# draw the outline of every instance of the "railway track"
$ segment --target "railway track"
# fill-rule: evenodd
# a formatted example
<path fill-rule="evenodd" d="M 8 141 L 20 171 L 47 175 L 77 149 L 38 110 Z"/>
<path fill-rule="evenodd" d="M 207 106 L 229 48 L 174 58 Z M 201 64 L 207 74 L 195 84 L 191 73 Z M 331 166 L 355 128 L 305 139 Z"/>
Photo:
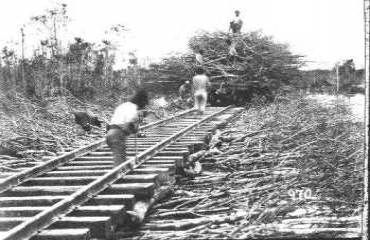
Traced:
<path fill-rule="evenodd" d="M 129 222 L 127 212 L 137 210 L 145 212 L 140 206 L 150 206 L 155 198 L 166 185 L 173 181 L 176 165 L 186 160 L 187 155 L 204 143 L 204 139 L 216 128 L 234 116 L 240 110 L 235 108 L 211 108 L 207 109 L 203 116 L 194 115 L 192 110 L 183 112 L 170 118 L 143 126 L 141 130 L 147 137 L 137 139 L 130 137 L 127 141 L 127 161 L 113 168 L 113 157 L 104 139 L 100 140 L 85 147 L 77 149 L 68 149 L 60 155 L 38 166 L 31 168 L 7 178 L 0 185 L 0 239 L 4 240 L 17 239 L 49 240 L 60 239 L 66 240 L 109 239 L 115 239 L 115 228 Z"/>

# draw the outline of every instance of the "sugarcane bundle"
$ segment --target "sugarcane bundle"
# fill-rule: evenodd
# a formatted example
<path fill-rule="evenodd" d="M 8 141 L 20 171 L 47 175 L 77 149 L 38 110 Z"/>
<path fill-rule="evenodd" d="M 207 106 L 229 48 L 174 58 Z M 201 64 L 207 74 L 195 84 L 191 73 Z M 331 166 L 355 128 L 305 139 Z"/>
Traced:
<path fill-rule="evenodd" d="M 274 42 L 272 38 L 263 35 L 259 32 L 244 33 L 240 35 L 236 36 L 223 32 L 204 32 L 192 37 L 189 41 L 189 49 L 195 52 L 202 48 L 203 52 L 204 64 L 202 65 L 213 82 L 224 80 L 228 81 L 253 82 L 275 89 L 284 84 L 292 84 L 299 76 L 298 68 L 302 65 L 301 56 L 290 53 L 288 45 Z M 155 70 L 158 75 L 158 79 L 165 79 L 181 83 L 192 78 L 194 73 L 195 59 L 192 53 L 191 52 L 180 55 L 174 55 L 164 59 L 159 63 L 155 65 Z M 234 60 L 230 61 L 229 47 L 229 41 L 235 46 L 236 54 Z"/>

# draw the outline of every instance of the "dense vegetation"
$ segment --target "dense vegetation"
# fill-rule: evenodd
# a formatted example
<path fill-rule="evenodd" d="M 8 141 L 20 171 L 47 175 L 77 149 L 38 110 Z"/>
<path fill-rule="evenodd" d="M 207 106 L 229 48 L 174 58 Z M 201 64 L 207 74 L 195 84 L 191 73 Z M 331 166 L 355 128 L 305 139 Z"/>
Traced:
<path fill-rule="evenodd" d="M 15 91 L 24 95 L 32 99 L 43 99 L 46 97 L 58 95 L 64 95 L 68 92 L 81 98 L 90 98 L 102 95 L 107 96 L 118 96 L 118 90 L 124 90 L 126 87 L 126 83 L 131 81 L 137 74 L 135 71 L 136 62 L 132 60 L 129 69 L 115 71 L 113 68 L 115 61 L 115 51 L 117 44 L 113 40 L 124 31 L 124 27 L 120 24 L 112 26 L 108 31 L 107 39 L 103 39 L 98 43 L 90 42 L 76 35 L 71 42 L 67 42 L 65 36 L 68 31 L 68 24 L 69 20 L 66 4 L 61 4 L 52 9 L 45 11 L 45 13 L 31 18 L 26 28 L 21 28 L 22 46 L 22 50 L 20 54 L 15 51 L 16 46 L 6 46 L 2 48 L 0 55 L 0 91 L 6 93 Z M 38 38 L 36 46 L 32 46 L 29 39 L 36 34 Z M 32 48 L 32 55 L 25 57 L 25 53 L 28 48 Z M 122 81 L 123 75 L 127 81 Z M 29 38 L 27 34 L 31 35 Z"/>
<path fill-rule="evenodd" d="M 300 88 L 308 90 L 311 92 L 324 92 L 335 93 L 337 90 L 341 93 L 365 93 L 364 85 L 363 87 L 360 86 L 365 84 L 365 73 L 364 69 L 356 69 L 352 60 L 346 60 L 336 66 L 332 70 L 324 69 L 320 69 L 301 71 L 301 75 Z"/>

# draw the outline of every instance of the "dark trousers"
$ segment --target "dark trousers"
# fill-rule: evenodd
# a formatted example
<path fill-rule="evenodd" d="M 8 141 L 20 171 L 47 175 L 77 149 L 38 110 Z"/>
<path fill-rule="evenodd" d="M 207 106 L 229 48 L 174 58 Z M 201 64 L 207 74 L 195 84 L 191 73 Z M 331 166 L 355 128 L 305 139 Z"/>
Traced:
<path fill-rule="evenodd" d="M 121 129 L 115 128 L 111 128 L 113 129 L 108 130 L 106 137 L 106 141 L 112 152 L 114 159 L 114 165 L 115 167 L 126 161 L 126 142 L 127 134 L 123 131 Z"/>

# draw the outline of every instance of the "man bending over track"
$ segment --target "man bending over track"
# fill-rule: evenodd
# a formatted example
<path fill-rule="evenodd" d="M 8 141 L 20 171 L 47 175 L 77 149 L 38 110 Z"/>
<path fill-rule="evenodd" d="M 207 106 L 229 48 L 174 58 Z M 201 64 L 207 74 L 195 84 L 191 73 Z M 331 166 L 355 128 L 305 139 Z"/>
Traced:
<path fill-rule="evenodd" d="M 204 69 L 201 67 L 196 67 L 195 71 L 196 75 L 193 78 L 193 91 L 194 95 L 195 107 L 198 112 L 198 114 L 202 114 L 205 110 L 206 105 L 207 101 L 207 91 L 211 86 L 208 76 L 206 76 Z"/>
<path fill-rule="evenodd" d="M 131 100 L 120 105 L 116 108 L 107 129 L 106 141 L 111 150 L 113 154 L 114 160 L 114 166 L 117 166 L 122 163 L 126 160 L 126 137 L 133 133 L 137 133 L 138 129 L 139 119 L 139 110 L 144 109 L 148 102 L 148 96 L 146 90 L 138 90 L 135 94 L 131 99 Z"/>

